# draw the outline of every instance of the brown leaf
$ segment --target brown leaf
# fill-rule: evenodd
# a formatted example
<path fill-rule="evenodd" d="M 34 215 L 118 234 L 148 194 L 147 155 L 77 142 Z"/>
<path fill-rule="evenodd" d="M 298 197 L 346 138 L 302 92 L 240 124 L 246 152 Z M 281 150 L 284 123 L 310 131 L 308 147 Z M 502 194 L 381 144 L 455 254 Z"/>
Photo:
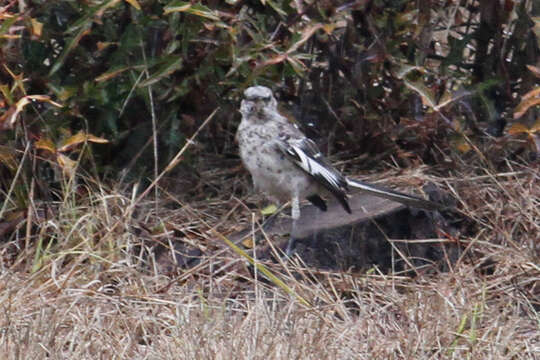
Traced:
<path fill-rule="evenodd" d="M 33 38 L 36 39 L 40 38 L 42 34 L 43 25 L 44 24 L 33 18 L 31 18 L 32 34 Z"/>
<path fill-rule="evenodd" d="M 17 103 L 10 108 L 0 119 L 0 130 L 5 129 L 9 129 L 13 128 L 19 114 L 24 108 L 26 105 L 30 104 L 32 100 L 48 102 L 57 107 L 62 107 L 62 105 L 51 100 L 49 96 L 43 95 L 29 95 L 23 97 L 17 101 Z"/>
<path fill-rule="evenodd" d="M 107 143 L 108 140 L 89 134 L 87 134 L 81 131 L 67 139 L 62 144 L 58 149 L 59 152 L 64 152 L 72 150 L 75 147 L 81 144 L 86 142 L 103 143 Z"/>
<path fill-rule="evenodd" d="M 77 162 L 64 155 L 60 153 L 59 153 L 57 158 L 57 162 L 67 176 L 72 177 L 75 173 L 77 165 Z"/>
<path fill-rule="evenodd" d="M 536 89 L 523 96 L 523 100 L 521 102 L 516 108 L 514 112 L 514 119 L 517 119 L 524 115 L 527 111 L 530 108 L 537 105 L 540 105 L 540 97 L 531 97 L 539 94 L 540 94 L 540 87 Z M 534 92 L 538 92 L 537 93 L 536 95 L 532 95 L 530 94 Z"/>
<path fill-rule="evenodd" d="M 462 153 L 466 153 L 472 149 L 470 145 L 466 140 L 465 138 L 461 137 L 460 139 L 455 142 L 455 145 L 459 152 L 460 151 Z"/>
<path fill-rule="evenodd" d="M 96 82 L 102 82 L 113 78 L 126 71 L 131 69 L 131 67 L 129 66 L 127 67 L 120 68 L 104 73 L 96 78 L 95 79 Z"/>
<path fill-rule="evenodd" d="M 140 5 L 137 1 L 138 0 L 125 0 L 125 1 L 138 10 L 141 10 L 141 6 Z"/>
<path fill-rule="evenodd" d="M 538 78 L 540 78 L 540 68 L 532 65 L 526 65 L 527 68 Z"/>
<path fill-rule="evenodd" d="M 34 143 L 35 148 L 48 151 L 52 153 L 56 153 L 56 147 L 52 141 L 48 138 L 42 136 L 39 140 Z"/>
<path fill-rule="evenodd" d="M 532 98 L 538 98 L 540 95 L 540 87 L 537 87 L 528 92 L 522 96 L 522 101 L 525 100 Z"/>
<path fill-rule="evenodd" d="M 106 49 L 111 46 L 119 44 L 116 42 L 104 42 L 98 41 L 96 45 L 97 45 L 97 47 L 98 51 L 102 51 Z"/>
<path fill-rule="evenodd" d="M 249 249 L 253 249 L 254 247 L 254 242 L 252 238 L 250 237 L 242 241 L 242 245 L 246 248 Z"/>
<path fill-rule="evenodd" d="M 257 65 L 257 68 L 263 68 L 267 66 L 272 65 L 283 62 L 287 59 L 287 55 L 285 54 L 281 54 L 276 56 Z"/>
<path fill-rule="evenodd" d="M 65 140 L 62 144 L 58 149 L 58 151 L 63 152 L 69 151 L 78 145 L 85 142 L 86 140 L 86 135 L 81 131 Z"/>
<path fill-rule="evenodd" d="M 108 143 L 109 141 L 107 139 L 95 136 L 91 134 L 87 134 L 87 140 L 88 142 L 99 143 Z"/>
<path fill-rule="evenodd" d="M 182 1 L 173 1 L 164 7 L 164 16 L 174 12 L 186 12 L 186 13 L 216 21 L 220 19 L 219 14 L 208 7 L 201 4 L 191 4 L 190 2 Z"/>

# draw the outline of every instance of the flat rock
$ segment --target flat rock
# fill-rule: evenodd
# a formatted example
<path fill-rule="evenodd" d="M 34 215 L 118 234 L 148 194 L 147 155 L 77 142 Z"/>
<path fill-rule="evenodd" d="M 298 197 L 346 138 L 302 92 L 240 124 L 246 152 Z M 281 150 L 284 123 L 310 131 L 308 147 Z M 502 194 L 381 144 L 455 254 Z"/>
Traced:
<path fill-rule="evenodd" d="M 375 267 L 382 272 L 414 275 L 425 271 L 444 271 L 450 269 L 461 253 L 460 245 L 447 239 L 459 238 L 459 234 L 462 230 L 461 220 L 448 213 L 409 208 L 401 204 L 362 193 L 351 195 L 349 202 L 353 213 L 349 214 L 336 202 L 329 202 L 327 211 L 323 212 L 311 205 L 302 206 L 301 217 L 293 228 L 288 209 L 271 217 L 253 232 L 249 229 L 227 236 L 238 245 L 248 238 L 255 238 L 257 244 L 250 250 L 259 260 L 276 261 L 274 247 L 283 250 L 282 256 L 292 235 L 295 240 L 294 256 L 300 257 L 305 265 L 318 269 L 344 271 L 359 271 Z M 163 272 L 172 272 L 176 268 L 190 269 L 196 266 L 212 253 L 203 254 L 200 249 L 180 240 L 173 241 L 174 251 L 165 246 L 155 246 L 156 259 Z M 211 252 L 233 252 L 220 240 L 216 240 L 216 246 Z M 436 191 L 429 196 L 437 198 L 441 194 Z M 265 237 L 270 240 L 271 246 Z"/>
<path fill-rule="evenodd" d="M 402 209 L 406 208 L 404 205 L 384 199 L 364 194 L 358 194 L 350 198 L 349 203 L 351 207 L 351 214 L 347 213 L 338 202 L 329 202 L 327 211 L 322 211 L 312 205 L 307 205 L 301 208 L 301 216 L 292 232 L 292 236 L 296 239 L 302 239 L 310 237 L 314 234 L 346 226 L 350 226 L 368 221 L 393 213 Z M 284 235 L 291 234 L 292 225 L 292 221 L 290 217 L 282 217 L 272 222 L 270 222 L 265 229 L 267 233 L 275 235 Z"/>
<path fill-rule="evenodd" d="M 439 212 L 427 211 L 409 208 L 401 204 L 359 192 L 350 198 L 352 213 L 348 214 L 338 203 L 330 202 L 327 211 L 323 212 L 310 204 L 301 208 L 301 216 L 293 230 L 291 218 L 283 214 L 273 217 L 263 224 L 262 229 L 255 230 L 255 239 L 263 239 L 263 231 L 278 248 L 285 250 L 291 234 L 296 241 L 295 252 L 308 266 L 327 269 L 344 270 L 359 269 L 376 266 L 381 270 L 406 271 L 421 271 L 428 267 L 444 270 L 459 257 L 459 247 L 443 239 L 438 239 L 438 233 L 455 233 Z M 272 258 L 273 254 L 269 246 L 263 241 L 258 241 L 256 248 L 258 259 Z M 251 231 L 244 231 L 229 237 L 237 243 L 253 235 Z"/>

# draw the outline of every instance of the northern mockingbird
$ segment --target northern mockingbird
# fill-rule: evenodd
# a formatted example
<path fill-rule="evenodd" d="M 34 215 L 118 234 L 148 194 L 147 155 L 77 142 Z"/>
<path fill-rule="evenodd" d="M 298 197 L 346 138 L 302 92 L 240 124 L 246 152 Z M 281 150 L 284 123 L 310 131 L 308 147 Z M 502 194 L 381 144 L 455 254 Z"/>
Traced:
<path fill-rule="evenodd" d="M 273 201 L 285 202 L 291 200 L 293 225 L 300 216 L 300 200 L 306 198 L 322 211 L 326 211 L 326 202 L 319 194 L 331 193 L 339 202 L 346 212 L 351 213 L 348 198 L 349 187 L 357 188 L 372 195 L 385 198 L 408 205 L 428 209 L 434 209 L 440 207 L 436 203 L 413 196 L 382 188 L 347 178 L 331 165 L 319 150 L 315 142 L 305 136 L 296 125 L 280 114 L 277 109 L 277 102 L 269 88 L 262 86 L 253 86 L 245 90 L 240 110 L 242 119 L 236 134 L 242 160 L 252 177 L 255 189 L 264 193 Z"/>

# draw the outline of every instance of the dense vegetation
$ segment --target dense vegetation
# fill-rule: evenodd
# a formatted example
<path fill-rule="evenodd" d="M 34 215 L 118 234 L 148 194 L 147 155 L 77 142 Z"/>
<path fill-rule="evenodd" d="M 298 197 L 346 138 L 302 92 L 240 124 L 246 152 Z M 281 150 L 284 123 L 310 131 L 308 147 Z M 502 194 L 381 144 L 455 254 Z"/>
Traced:
<path fill-rule="evenodd" d="M 49 354 L 92 357 L 101 351 L 108 357 L 121 349 L 107 343 L 108 335 L 121 345 L 123 332 L 132 346 L 118 357 L 163 356 L 184 348 L 186 359 L 215 356 L 221 338 L 236 331 L 244 332 L 242 340 L 231 340 L 230 357 L 352 357 L 347 349 L 356 347 L 367 358 L 426 358 L 440 353 L 450 358 L 526 358 L 538 350 L 540 256 L 538 153 L 540 152 L 540 3 L 533 0 L 364 0 L 365 1 L 285 0 L 165 1 L 165 0 L 10 0 L 0 6 L 0 244 L 7 317 L 1 319 L 0 350 L 27 358 Z M 306 317 L 302 306 L 243 269 L 230 272 L 213 268 L 214 255 L 206 257 L 201 266 L 166 281 L 153 272 L 140 281 L 140 267 L 152 268 L 150 243 L 173 237 L 197 245 L 204 256 L 217 247 L 216 237 L 249 225 L 248 213 L 238 199 L 249 195 L 246 174 L 242 172 L 233 136 L 240 116 L 236 113 L 243 89 L 255 83 L 272 87 L 287 113 L 351 174 L 371 170 L 401 176 L 401 167 L 417 174 L 411 177 L 422 183 L 426 179 L 443 187 L 454 196 L 460 210 L 478 225 L 477 235 L 458 240 L 479 257 L 470 262 L 461 261 L 448 273 L 433 280 L 433 287 L 419 281 L 377 273 L 378 277 L 350 278 L 342 274 L 322 274 L 314 283 L 310 270 L 295 268 L 296 277 L 283 270 L 285 280 L 313 304 L 324 304 L 323 308 L 311 308 Z M 271 309 L 274 319 L 290 319 L 292 344 L 280 353 L 284 322 L 276 325 L 270 317 L 255 323 L 233 316 L 236 311 L 249 319 L 270 310 L 263 300 L 270 293 L 277 307 Z M 133 294 L 127 304 L 111 306 L 113 310 L 100 303 L 100 296 Z M 202 308 L 191 326 L 184 323 L 192 306 Z M 92 308 L 111 312 L 102 324 Z M 373 334 L 348 332 L 351 326 L 369 328 Z M 100 334 L 97 346 L 87 338 L 96 328 Z M 175 314 L 175 301 L 186 306 L 184 315 Z M 477 264 L 497 264 L 486 274 Z M 68 318 L 64 315 L 75 305 L 80 313 Z M 159 318 L 152 304 L 171 317 Z M 209 319 L 221 318 L 222 325 L 212 327 Z M 11 306 L 30 309 L 28 314 L 14 311 Z M 114 306 L 134 307 L 116 314 Z M 300 341 L 304 331 L 312 350 Z M 156 346 L 145 355 L 141 346 Z M 59 312 L 46 306 L 52 300 Z M 209 343 L 199 344 L 200 339 L 210 337 Z M 311 329 L 324 329 L 319 337 Z M 373 337 L 389 336 L 379 343 Z M 234 253 L 225 262 L 235 263 Z M 453 293 L 453 284 L 464 288 Z"/>
<path fill-rule="evenodd" d="M 3 106 L 1 142 L 7 147 L 2 149 L 3 189 L 8 189 L 22 153 L 28 143 L 35 167 L 45 167 L 36 151 L 64 169 L 80 160 L 74 152 L 80 148 L 80 141 L 100 141 L 93 137 L 69 138 L 80 131 L 109 140 L 108 146 L 93 146 L 98 175 L 115 175 L 132 160 L 142 170 L 151 171 L 154 157 L 159 157 L 158 169 L 163 167 L 209 114 L 220 106 L 219 114 L 203 135 L 204 151 L 235 153 L 230 140 L 238 117 L 235 111 L 241 91 L 254 82 L 271 86 L 280 93 L 282 101 L 290 101 L 290 112 L 317 137 L 330 144 L 331 150 L 376 156 L 377 162 L 365 161 L 367 169 L 394 153 L 394 161 L 406 164 L 416 160 L 440 165 L 448 149 L 466 153 L 479 142 L 493 144 L 493 137 L 500 137 L 519 119 L 512 134 L 527 132 L 534 141 L 536 110 L 527 111 L 536 101 L 538 46 L 538 4 L 532 1 L 376 1 L 344 2 L 234 1 L 210 1 L 203 4 L 175 1 L 33 1 L 24 6 L 14 2 L 2 9 L 2 82 Z M 498 146 L 512 147 L 513 156 L 539 151 L 537 142 L 531 148 L 506 141 Z M 29 184 L 31 175 L 24 172 L 16 186 L 23 190 L 22 182 Z M 151 132 L 156 136 L 157 154 L 148 146 Z M 443 152 L 431 150 L 434 144 Z"/>

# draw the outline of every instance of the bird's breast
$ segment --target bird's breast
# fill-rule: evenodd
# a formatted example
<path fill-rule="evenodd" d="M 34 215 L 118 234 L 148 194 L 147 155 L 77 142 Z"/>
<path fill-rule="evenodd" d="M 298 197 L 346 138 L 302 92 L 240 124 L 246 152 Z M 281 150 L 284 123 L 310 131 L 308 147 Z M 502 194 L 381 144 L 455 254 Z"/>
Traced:
<path fill-rule="evenodd" d="M 276 145 L 276 138 L 279 134 L 276 130 L 265 126 L 250 125 L 252 126 L 240 126 L 237 135 L 241 158 L 245 166 L 250 173 L 254 184 L 257 189 L 266 193 L 272 197 L 282 201 L 289 200 L 293 193 L 302 194 L 306 191 L 311 192 L 312 183 L 311 179 L 279 151 Z"/>

